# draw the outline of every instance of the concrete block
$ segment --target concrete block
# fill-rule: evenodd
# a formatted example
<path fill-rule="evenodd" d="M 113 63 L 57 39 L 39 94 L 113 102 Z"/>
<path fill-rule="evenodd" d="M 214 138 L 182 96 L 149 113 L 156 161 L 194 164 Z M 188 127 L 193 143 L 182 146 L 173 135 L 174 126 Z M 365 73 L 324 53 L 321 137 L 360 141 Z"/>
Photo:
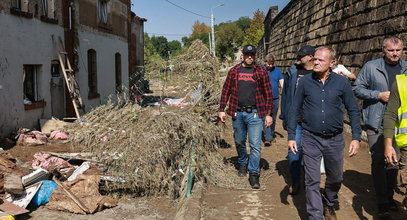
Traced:
<path fill-rule="evenodd" d="M 24 191 L 24 188 L 22 183 L 21 176 L 13 174 L 5 174 L 4 177 L 4 191 L 14 195 L 22 195 Z"/>

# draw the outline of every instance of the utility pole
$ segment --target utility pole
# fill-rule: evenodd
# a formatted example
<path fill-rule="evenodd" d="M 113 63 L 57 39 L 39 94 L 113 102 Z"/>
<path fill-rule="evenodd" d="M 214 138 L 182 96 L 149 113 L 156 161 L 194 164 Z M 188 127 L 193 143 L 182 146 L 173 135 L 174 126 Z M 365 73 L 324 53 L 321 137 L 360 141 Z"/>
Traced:
<path fill-rule="evenodd" d="M 211 32 L 207 33 L 209 34 L 208 38 L 209 36 L 209 45 L 210 53 L 212 56 L 212 43 L 211 36 Z"/>
<path fill-rule="evenodd" d="M 213 13 L 213 9 L 217 8 L 218 7 L 225 5 L 223 4 L 224 3 L 220 4 L 211 8 L 211 28 L 212 40 L 211 38 L 212 46 L 212 50 L 211 52 L 212 56 L 216 57 L 216 53 L 215 51 L 216 47 L 214 31 L 214 21 L 215 19 Z"/>

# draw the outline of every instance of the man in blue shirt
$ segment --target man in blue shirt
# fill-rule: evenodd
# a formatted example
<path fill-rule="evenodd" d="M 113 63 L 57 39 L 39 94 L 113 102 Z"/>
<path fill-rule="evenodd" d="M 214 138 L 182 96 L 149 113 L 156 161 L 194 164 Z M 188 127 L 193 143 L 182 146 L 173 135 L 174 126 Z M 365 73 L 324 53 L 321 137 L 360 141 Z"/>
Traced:
<path fill-rule="evenodd" d="M 283 77 L 282 72 L 278 67 L 274 65 L 275 58 L 272 54 L 268 54 L 265 58 L 265 65 L 270 77 L 270 81 L 272 86 L 273 104 L 272 113 L 273 122 L 271 126 L 269 127 L 268 127 L 264 125 L 263 129 L 264 137 L 264 144 L 266 147 L 271 145 L 275 137 L 275 128 L 278 108 L 279 106 L 279 87 L 282 88 L 283 86 L 284 81 Z"/>
<path fill-rule="evenodd" d="M 305 175 L 306 197 L 307 201 L 306 205 L 310 220 L 336 219 L 334 204 L 338 199 L 338 194 L 343 178 L 343 154 L 345 144 L 343 134 L 343 121 L 344 107 L 346 108 L 349 115 L 352 131 L 352 140 L 349 147 L 349 156 L 353 156 L 357 154 L 360 144 L 361 133 L 360 120 L 360 115 L 358 107 L 350 85 L 346 78 L 332 72 L 331 69 L 335 64 L 336 51 L 329 47 L 318 47 L 315 52 L 313 73 L 306 75 L 300 79 L 295 95 L 293 105 L 289 115 L 288 128 L 288 147 L 295 155 L 298 151 L 295 139 L 296 125 L 301 121 L 303 129 L 301 138 Z M 321 199 L 320 186 L 321 177 L 320 172 L 321 157 L 325 158 L 326 180 L 324 192 Z"/>

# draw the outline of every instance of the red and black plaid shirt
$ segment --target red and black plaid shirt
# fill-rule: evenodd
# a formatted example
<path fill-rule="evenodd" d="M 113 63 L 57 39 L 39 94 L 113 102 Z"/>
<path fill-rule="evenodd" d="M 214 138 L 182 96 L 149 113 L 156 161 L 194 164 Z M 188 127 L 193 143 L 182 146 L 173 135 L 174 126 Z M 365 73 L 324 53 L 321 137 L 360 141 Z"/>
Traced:
<path fill-rule="evenodd" d="M 253 78 L 256 84 L 256 105 L 258 112 L 259 117 L 263 118 L 267 115 L 272 115 L 272 90 L 269 75 L 265 68 L 259 65 L 255 64 Z M 238 107 L 238 75 L 241 69 L 242 64 L 238 64 L 231 68 L 228 74 L 225 82 L 223 86 L 220 102 L 220 106 L 219 111 L 224 112 L 227 104 L 229 100 L 229 107 L 226 112 L 233 117 L 234 117 Z"/>

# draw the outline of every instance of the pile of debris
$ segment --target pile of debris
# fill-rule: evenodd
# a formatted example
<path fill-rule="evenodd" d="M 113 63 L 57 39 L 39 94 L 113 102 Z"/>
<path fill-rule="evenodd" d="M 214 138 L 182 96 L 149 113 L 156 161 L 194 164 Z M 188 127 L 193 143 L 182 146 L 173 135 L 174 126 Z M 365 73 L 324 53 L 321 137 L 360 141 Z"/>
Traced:
<path fill-rule="evenodd" d="M 96 164 L 89 161 L 82 160 L 70 160 L 66 157 L 60 155 L 48 153 L 35 153 L 33 161 L 28 164 L 24 164 L 8 153 L 3 151 L 0 155 L 0 214 L 4 215 L 15 216 L 28 213 L 29 209 L 44 205 L 49 209 L 66 211 L 83 214 L 90 214 L 102 210 L 103 208 L 116 206 L 117 202 L 113 199 L 107 196 L 102 196 L 99 192 L 99 185 L 102 179 L 108 179 L 102 175 L 104 170 Z"/>
<path fill-rule="evenodd" d="M 110 183 L 106 190 L 113 192 L 131 193 L 138 196 L 151 195 L 170 195 L 177 199 L 185 190 L 189 172 L 193 169 L 195 181 L 202 180 L 209 182 L 222 181 L 222 177 L 217 177 L 234 169 L 232 165 L 224 163 L 224 159 L 217 151 L 220 135 L 219 128 L 198 113 L 172 108 L 163 108 L 159 109 L 149 108 L 142 108 L 135 104 L 128 103 L 123 106 L 117 106 L 111 103 L 97 108 L 83 117 L 86 123 L 75 123 L 68 129 L 72 142 L 78 143 L 84 146 L 86 151 L 92 152 L 99 162 L 105 165 L 109 174 L 123 180 L 122 182 Z"/>
<path fill-rule="evenodd" d="M 159 62 L 151 64 L 147 67 L 146 77 L 148 77 L 150 81 L 160 81 L 161 89 L 160 87 L 162 100 L 166 97 L 171 97 L 170 92 L 175 92 L 169 88 L 179 88 L 176 94 L 183 103 L 191 103 L 195 108 L 195 112 L 199 112 L 208 117 L 213 117 L 213 113 L 217 111 L 220 94 L 219 67 L 218 60 L 210 55 L 209 49 L 203 44 L 201 40 L 194 40 L 186 52 L 167 61 Z"/>

